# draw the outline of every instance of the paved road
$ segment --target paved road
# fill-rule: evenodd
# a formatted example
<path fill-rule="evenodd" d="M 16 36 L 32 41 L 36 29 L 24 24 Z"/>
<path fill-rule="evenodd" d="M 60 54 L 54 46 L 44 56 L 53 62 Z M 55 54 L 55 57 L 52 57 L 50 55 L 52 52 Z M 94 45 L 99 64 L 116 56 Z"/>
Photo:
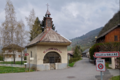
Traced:
<path fill-rule="evenodd" d="M 90 63 L 89 62 L 87 58 L 83 58 L 83 60 L 77 62 L 74 67 L 60 70 L 56 70 L 42 71 L 35 72 L 25 73 L 14 73 L 4 74 L 0 74 L 0 80 L 99 80 L 99 76 L 100 72 L 96 71 L 96 69 L 95 65 L 94 65 Z M 114 73 L 116 73 L 116 76 L 117 74 L 115 70 Z M 110 72 L 108 73 L 111 74 Z M 112 72 L 114 71 L 111 71 Z"/>

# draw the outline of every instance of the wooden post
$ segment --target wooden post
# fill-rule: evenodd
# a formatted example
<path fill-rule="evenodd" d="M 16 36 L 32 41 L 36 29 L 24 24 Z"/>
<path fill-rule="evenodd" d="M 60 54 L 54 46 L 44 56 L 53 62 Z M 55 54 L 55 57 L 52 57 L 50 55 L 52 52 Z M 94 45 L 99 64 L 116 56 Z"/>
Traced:
<path fill-rule="evenodd" d="M 29 56 L 29 73 L 30 71 L 30 54 Z"/>

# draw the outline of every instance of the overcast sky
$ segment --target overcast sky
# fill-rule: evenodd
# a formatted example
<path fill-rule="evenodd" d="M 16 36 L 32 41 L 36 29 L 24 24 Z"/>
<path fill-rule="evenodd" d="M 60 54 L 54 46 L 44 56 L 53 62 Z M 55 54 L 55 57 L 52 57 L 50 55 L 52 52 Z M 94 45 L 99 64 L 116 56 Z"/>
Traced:
<path fill-rule="evenodd" d="M 39 17 L 40 20 L 42 20 L 44 15 L 45 15 L 47 9 L 46 5 L 48 2 L 49 6 L 49 10 L 53 19 L 54 24 L 56 27 L 56 31 L 57 29 L 58 33 L 69 39 L 81 36 L 81 35 L 85 34 L 90 31 L 97 28 L 104 26 L 113 16 L 117 11 L 118 13 L 119 7 L 119 0 L 11 0 L 15 9 L 16 15 L 16 17 L 18 21 L 22 19 L 24 22 L 26 26 L 26 29 L 29 30 L 29 29 L 26 22 L 25 17 L 28 17 L 30 13 L 30 12 L 33 8 L 35 11 L 35 15 Z M 5 19 L 5 11 L 4 9 L 6 4 L 6 0 L 0 0 L 0 25 Z"/>

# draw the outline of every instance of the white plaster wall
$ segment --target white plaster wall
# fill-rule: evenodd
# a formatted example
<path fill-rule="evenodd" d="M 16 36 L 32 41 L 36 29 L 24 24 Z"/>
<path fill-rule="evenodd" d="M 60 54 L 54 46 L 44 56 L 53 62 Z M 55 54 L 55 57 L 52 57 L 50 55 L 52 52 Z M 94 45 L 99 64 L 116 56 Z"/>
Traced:
<path fill-rule="evenodd" d="M 14 59 L 13 57 L 13 52 L 8 52 L 8 50 L 6 50 L 4 54 L 3 52 L 4 56 L 5 56 L 4 61 L 13 61 Z M 21 56 L 21 52 L 15 51 L 14 52 L 15 56 L 15 61 L 21 61 L 21 57 L 19 57 L 19 54 Z M 24 52 L 22 50 L 22 60 L 24 60 Z M 6 57 L 5 55 L 7 55 L 8 54 L 12 55 L 11 57 Z"/>
<path fill-rule="evenodd" d="M 113 69 L 115 69 L 115 59 L 117 58 L 112 57 L 111 60 L 111 64 L 108 66 L 111 67 Z"/>
<path fill-rule="evenodd" d="M 87 51 L 86 55 L 89 59 L 90 56 L 89 51 L 88 53 Z"/>
<path fill-rule="evenodd" d="M 32 64 L 37 64 L 37 46 L 32 47 L 28 48 L 27 47 L 27 52 L 29 55 L 27 57 L 27 63 L 29 63 L 29 60 L 31 65 Z M 31 57 L 32 58 L 34 59 L 32 60 L 30 60 Z M 31 50 L 32 52 L 32 57 L 31 56 Z"/>
<path fill-rule="evenodd" d="M 43 64 L 43 60 L 45 55 L 49 52 L 53 51 L 58 53 L 61 57 L 61 63 L 67 63 L 68 62 L 67 53 L 67 46 L 47 46 L 43 45 L 45 46 L 37 46 L 37 65 L 42 64 Z M 56 48 L 60 50 L 61 51 L 63 52 L 61 53 L 55 50 L 51 50 L 46 52 L 47 53 L 42 53 L 46 50 L 50 48 Z"/>

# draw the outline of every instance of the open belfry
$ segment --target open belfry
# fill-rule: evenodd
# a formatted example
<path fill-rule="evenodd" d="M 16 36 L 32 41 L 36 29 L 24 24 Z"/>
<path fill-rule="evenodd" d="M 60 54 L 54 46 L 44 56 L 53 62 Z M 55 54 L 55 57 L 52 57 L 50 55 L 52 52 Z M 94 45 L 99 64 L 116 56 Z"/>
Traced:
<path fill-rule="evenodd" d="M 68 59 L 67 56 L 67 46 L 71 44 L 71 41 L 70 41 L 64 37 L 62 36 L 52 29 L 52 18 L 49 16 L 51 15 L 48 9 L 47 10 L 47 11 L 44 18 L 43 17 L 43 21 L 45 25 L 45 30 L 34 39 L 26 46 L 27 48 L 27 53 L 29 53 L 29 56 L 27 56 L 27 63 L 28 63 L 27 67 L 34 68 L 37 70 L 45 70 L 58 69 L 62 69 L 67 68 Z"/>

